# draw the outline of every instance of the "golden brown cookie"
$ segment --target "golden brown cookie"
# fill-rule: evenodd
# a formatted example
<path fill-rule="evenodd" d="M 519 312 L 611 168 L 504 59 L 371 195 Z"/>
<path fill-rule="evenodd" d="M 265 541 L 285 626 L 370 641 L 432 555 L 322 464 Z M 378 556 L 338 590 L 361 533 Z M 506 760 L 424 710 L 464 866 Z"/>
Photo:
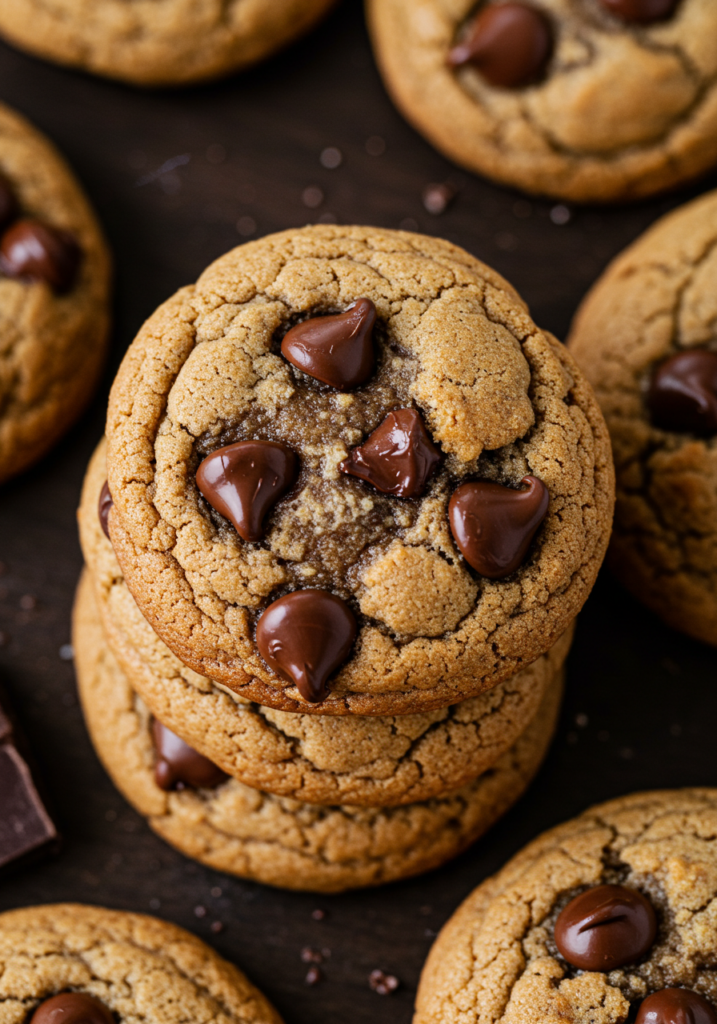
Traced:
<path fill-rule="evenodd" d="M 414 1024 L 442 1024 L 539 1021 L 549 1024 L 619 1024 L 633 1018 L 644 998 L 668 988 L 688 989 L 711 1003 L 712 1018 L 700 1015 L 683 1019 L 712 1020 L 717 1002 L 717 980 L 714 969 L 714 899 L 717 882 L 717 789 L 687 789 L 633 794 L 592 808 L 577 818 L 542 835 L 470 895 L 445 926 L 432 949 L 421 979 Z M 587 919 L 583 907 L 592 900 L 602 900 L 603 911 L 583 931 L 582 950 L 574 939 Z M 623 960 L 606 973 L 597 966 L 596 955 L 609 964 Z M 590 895 L 599 886 L 622 887 L 614 889 Z M 647 1020 L 681 1019 L 657 1016 Z"/>
<path fill-rule="evenodd" d="M 376 55 L 388 90 L 403 113 L 437 148 L 465 167 L 526 191 L 574 201 L 614 201 L 649 195 L 701 174 L 717 161 L 717 8 L 712 0 L 667 0 L 531 0 L 502 6 L 528 8 L 518 24 L 498 25 L 494 10 L 502 0 L 366 0 Z M 628 9 L 646 16 L 643 23 L 624 20 Z M 667 14 L 649 22 L 649 9 Z"/>
<path fill-rule="evenodd" d="M 333 892 L 385 883 L 428 871 L 458 854 L 487 830 L 518 799 L 539 767 L 553 734 L 562 694 L 562 674 L 549 688 L 533 721 L 512 747 L 480 778 L 442 798 L 389 809 L 315 805 L 270 795 L 231 779 L 215 788 L 166 792 L 154 781 L 155 760 L 149 711 L 132 689 L 107 645 L 91 580 L 86 572 L 80 583 L 74 612 L 73 641 L 80 694 L 90 734 L 102 761 L 118 787 L 161 837 L 189 856 L 219 870 L 283 888 L 321 892 Z"/>
<path fill-rule="evenodd" d="M 663 218 L 612 263 L 583 302 L 572 328 L 569 347 L 593 385 L 610 429 L 617 473 L 617 509 L 611 548 L 611 567 L 628 589 L 674 627 L 708 643 L 717 644 L 717 378 L 711 378 L 710 360 L 714 361 L 717 282 L 717 193 L 711 193 Z M 683 393 L 683 410 L 666 408 L 674 405 L 675 392 Z"/>
<path fill-rule="evenodd" d="M 495 272 L 450 243 L 417 235 L 369 228 L 320 226 L 284 232 L 232 250 L 160 308 L 132 343 L 113 386 L 108 417 L 109 531 L 127 584 L 150 625 L 186 665 L 251 700 L 280 710 L 388 716 L 430 710 L 476 695 L 516 673 L 551 647 L 571 623 L 590 591 L 607 545 L 613 505 L 613 472 L 607 433 L 592 392 L 563 346 L 535 327 L 518 295 Z M 358 636 L 320 703 L 308 704 L 290 677 L 269 667 L 254 642 L 258 619 L 288 593 L 315 591 L 338 598 L 358 622 Z M 248 543 L 206 499 L 194 480 L 201 462 L 219 449 L 251 440 L 290 447 L 301 469 L 296 484 L 268 510 L 262 540 Z M 318 383 L 280 354 L 287 329 L 324 329 L 322 313 L 356 317 L 355 301 L 375 302 L 378 320 L 373 336 L 376 364 L 364 384 L 345 390 Z M 340 468 L 398 408 L 411 411 L 442 458 L 418 497 L 395 497 Z M 492 520 L 497 547 L 530 520 L 536 490 L 543 490 L 548 508 L 515 568 L 498 580 L 472 568 L 455 538 L 448 504 L 463 486 L 492 487 L 508 499 L 517 520 L 499 511 Z"/>
<path fill-rule="evenodd" d="M 175 85 L 213 78 L 242 69 L 266 58 L 306 32 L 326 13 L 335 0 L 254 0 L 138 0 L 54 0 L 50 5 L 40 0 L 4 0 L 0 6 L 0 32 L 11 44 L 46 59 L 143 86 Z"/>
<path fill-rule="evenodd" d="M 25 120 L 5 106 L 0 108 L 0 483 L 24 469 L 47 452 L 84 409 L 96 385 L 105 356 L 109 321 L 109 257 L 98 223 L 76 179 L 52 145 Z"/>

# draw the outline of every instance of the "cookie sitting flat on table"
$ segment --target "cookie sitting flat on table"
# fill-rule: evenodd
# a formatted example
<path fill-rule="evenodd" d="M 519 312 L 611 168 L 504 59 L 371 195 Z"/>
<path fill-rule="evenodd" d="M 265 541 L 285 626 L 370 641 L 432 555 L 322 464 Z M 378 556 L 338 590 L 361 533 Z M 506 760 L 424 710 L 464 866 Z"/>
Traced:
<path fill-rule="evenodd" d="M 649 195 L 701 174 L 717 162 L 717 7 L 712 0 L 512 0 L 368 0 L 368 13 L 376 54 L 387 88 L 404 114 L 437 148 L 467 168 L 526 191 L 574 201 L 615 201 Z"/>
<path fill-rule="evenodd" d="M 52 145 L 20 116 L 0 104 L 0 483 L 21 471 L 45 454 L 81 413 L 90 398 L 99 377 L 106 350 L 109 321 L 109 257 L 98 223 L 77 181 Z"/>
<path fill-rule="evenodd" d="M 479 694 L 514 674 L 548 650 L 568 628 L 590 592 L 608 541 L 613 506 L 613 471 L 606 428 L 590 387 L 561 344 L 535 327 L 517 293 L 495 272 L 453 244 L 413 234 L 368 228 L 321 226 L 283 232 L 232 250 L 157 310 L 129 348 L 112 389 L 108 418 L 109 533 L 128 587 L 153 629 L 187 666 L 249 699 L 280 710 L 334 714 L 391 715 L 431 710 Z M 261 498 L 261 539 L 247 540 L 247 494 Z M 273 463 L 277 447 L 294 455 L 293 462 Z"/>

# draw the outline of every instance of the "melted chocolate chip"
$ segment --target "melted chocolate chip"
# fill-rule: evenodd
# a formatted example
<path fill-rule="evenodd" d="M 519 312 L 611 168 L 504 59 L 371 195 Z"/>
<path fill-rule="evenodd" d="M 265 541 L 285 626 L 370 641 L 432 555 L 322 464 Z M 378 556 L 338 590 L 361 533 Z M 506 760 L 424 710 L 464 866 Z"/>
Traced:
<path fill-rule="evenodd" d="M 474 65 L 490 85 L 507 88 L 518 88 L 529 84 L 542 76 L 552 51 L 552 36 L 549 23 L 541 11 L 527 4 L 514 2 L 483 7 L 469 26 L 465 38 L 450 51 L 448 61 L 451 66 L 458 67 L 468 64 Z"/>
<path fill-rule="evenodd" d="M 4 176 L 0 174 L 0 230 L 4 230 L 15 218 L 19 212 L 19 207 L 14 192 L 10 183 Z"/>
<path fill-rule="evenodd" d="M 583 970 L 607 972 L 640 959 L 650 948 L 654 941 L 657 927 L 655 913 L 649 901 L 638 891 L 618 885 L 601 885 L 590 889 L 571 900 L 560 914 L 555 924 L 554 937 L 559 951 L 568 963 Z"/>
<path fill-rule="evenodd" d="M 710 1002 L 702 996 L 688 989 L 678 988 L 667 988 L 651 994 L 641 1004 L 634 1024 L 717 1024 L 717 1014 Z"/>
<path fill-rule="evenodd" d="M 603 7 L 616 17 L 627 23 L 648 24 L 666 19 L 674 13 L 679 0 L 601 0 Z"/>
<path fill-rule="evenodd" d="M 266 514 L 295 481 L 298 474 L 298 459 L 293 450 L 282 444 L 263 441 L 242 441 L 217 450 L 202 461 L 196 475 L 197 485 L 206 499 L 216 511 L 230 520 L 242 538 L 250 542 L 258 541 L 263 535 L 263 521 Z"/>
<path fill-rule="evenodd" d="M 101 490 L 98 503 L 98 514 L 100 523 L 105 536 L 110 539 L 108 524 L 108 518 L 110 510 L 113 504 L 113 500 L 108 487 L 108 483 L 106 480 Z"/>
<path fill-rule="evenodd" d="M 155 719 L 152 723 L 152 736 L 157 758 L 155 766 L 155 781 L 160 788 L 166 791 L 181 789 L 188 787 L 194 789 L 215 788 L 227 778 L 226 774 L 211 761 L 196 751 L 160 722 Z"/>
<path fill-rule="evenodd" d="M 324 383 L 341 390 L 350 390 L 367 381 L 374 371 L 375 359 L 372 335 L 377 316 L 374 304 L 370 299 L 361 298 L 345 312 L 337 315 L 315 317 L 297 325 L 286 334 L 281 345 L 281 353 L 287 360 L 307 374 Z"/>
<path fill-rule="evenodd" d="M 717 353 L 701 349 L 677 353 L 659 366 L 654 374 L 648 394 L 648 402 L 653 422 L 658 426 L 668 430 L 694 433 L 705 436 L 717 433 Z"/>
<path fill-rule="evenodd" d="M 307 589 L 293 592 L 272 603 L 259 619 L 256 636 L 257 645 L 265 661 L 276 671 L 293 681 L 304 699 L 313 703 L 321 702 L 328 694 L 327 679 L 348 657 L 357 633 L 357 623 L 352 611 L 343 600 L 323 590 Z"/>
<path fill-rule="evenodd" d="M 516 490 L 491 482 L 466 483 L 457 488 L 449 501 L 449 520 L 452 533 L 459 549 L 469 564 L 480 574 L 492 579 L 502 579 L 519 567 L 538 528 L 547 514 L 549 494 L 545 485 L 533 476 L 525 476 L 521 482 L 524 490 Z"/>
<path fill-rule="evenodd" d="M 412 409 L 401 409 L 390 413 L 362 445 L 352 450 L 347 459 L 341 462 L 338 467 L 341 472 L 361 478 L 374 486 L 381 492 L 405 498 L 413 498 L 421 495 L 428 479 L 440 461 L 440 454 L 427 432 L 419 413 Z"/>
<path fill-rule="evenodd" d="M 104 1004 L 94 997 L 88 994 L 80 992 L 66 992 L 55 996 L 43 1002 L 35 1011 L 30 1019 L 29 1024 L 114 1024 L 114 1019 L 112 1013 Z"/>
<path fill-rule="evenodd" d="M 31 219 L 23 219 L 15 222 L 4 234 L 0 240 L 0 271 L 8 277 L 31 281 L 44 281 L 58 294 L 66 292 L 73 286 L 80 263 L 81 253 L 78 245 L 72 234 Z"/>

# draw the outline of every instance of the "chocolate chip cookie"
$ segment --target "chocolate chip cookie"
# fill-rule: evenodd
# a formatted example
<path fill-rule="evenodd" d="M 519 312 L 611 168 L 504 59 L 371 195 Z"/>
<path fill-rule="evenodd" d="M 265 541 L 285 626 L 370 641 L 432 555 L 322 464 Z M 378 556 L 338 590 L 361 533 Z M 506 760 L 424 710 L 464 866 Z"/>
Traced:
<path fill-rule="evenodd" d="M 21 117 L 0 104 L 0 482 L 18 473 L 45 454 L 84 409 L 98 380 L 105 354 L 109 321 L 109 257 L 98 223 L 74 176 L 51 144 Z"/>
<path fill-rule="evenodd" d="M 176 1024 L 179 1005 L 184 1019 L 224 1021 L 233 1024 L 282 1024 L 280 1017 L 265 998 L 236 967 L 224 960 L 200 940 L 175 925 L 143 915 L 69 903 L 40 906 L 8 911 L 0 915 L 0 1018 L 4 1024 L 110 1024 L 114 1021 L 150 1020 L 158 1024 Z"/>
<path fill-rule="evenodd" d="M 714 968 L 717 941 L 714 925 L 714 900 L 717 881 L 717 790 L 704 788 L 634 794 L 592 808 L 579 817 L 540 836 L 470 895 L 441 931 L 422 974 L 414 1024 L 456 1024 L 463 1021 L 528 1021 L 606 1024 L 621 1024 L 628 1019 L 643 1024 L 689 1021 L 712 1024 L 717 1020 L 717 979 Z"/>
<path fill-rule="evenodd" d="M 465 167 L 525 191 L 576 201 L 615 201 L 649 195 L 701 174 L 717 162 L 717 7 L 709 0 L 484 0 L 368 0 L 368 12 L 376 55 L 388 89 L 401 111 L 437 148 Z"/>
<path fill-rule="evenodd" d="M 0 32 L 8 42 L 45 59 L 143 86 L 175 85 L 213 78 L 250 66 L 271 55 L 307 31 L 328 11 L 334 0 L 255 0 L 154 0 L 129 3 L 124 0 L 54 0 L 50 5 L 41 0 L 4 0 L 0 7 Z"/>
<path fill-rule="evenodd" d="M 717 358 L 715 287 L 717 280 L 717 193 L 711 193 L 662 219 L 614 261 L 588 295 L 576 317 L 568 345 L 593 384 L 610 429 L 617 472 L 617 511 L 611 549 L 611 567 L 628 589 L 674 627 L 708 643 L 717 644 Z"/>
<path fill-rule="evenodd" d="M 187 666 L 248 699 L 281 710 L 335 714 L 390 715 L 428 711 L 477 695 L 519 671 L 549 649 L 570 625 L 590 591 L 607 545 L 613 506 L 613 472 L 607 433 L 592 391 L 562 345 L 535 327 L 518 295 L 498 274 L 452 244 L 418 235 L 367 228 L 319 226 L 280 233 L 231 251 L 154 313 L 128 350 L 112 390 L 108 418 L 109 533 L 128 587 L 153 629 Z"/>
<path fill-rule="evenodd" d="M 160 836 L 184 853 L 216 869 L 283 888 L 320 892 L 335 892 L 390 882 L 432 869 L 458 854 L 487 830 L 518 799 L 539 767 L 554 732 L 562 691 L 562 674 L 550 684 L 534 719 L 510 749 L 481 777 L 443 797 L 393 808 L 315 805 L 269 794 L 215 774 L 208 761 L 155 721 L 114 659 L 105 636 L 91 579 L 86 574 L 80 582 L 74 615 L 73 639 L 79 688 L 88 727 L 99 756 L 118 787 Z"/>

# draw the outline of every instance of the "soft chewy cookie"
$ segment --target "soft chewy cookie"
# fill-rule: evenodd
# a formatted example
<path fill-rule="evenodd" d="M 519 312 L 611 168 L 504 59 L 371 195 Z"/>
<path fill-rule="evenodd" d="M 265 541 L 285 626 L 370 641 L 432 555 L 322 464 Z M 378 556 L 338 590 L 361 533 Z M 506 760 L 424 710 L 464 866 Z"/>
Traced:
<path fill-rule="evenodd" d="M 477 780 L 441 798 L 389 809 L 316 805 L 270 795 L 231 779 L 194 789 L 191 783 L 178 791 L 165 791 L 157 783 L 157 755 L 150 712 L 134 692 L 112 654 L 104 634 L 92 582 L 86 573 L 80 583 L 74 614 L 73 637 L 80 695 L 90 733 L 99 755 L 117 786 L 160 836 L 184 853 L 218 870 L 284 888 L 321 892 L 332 892 L 390 882 L 429 870 L 458 854 L 480 836 L 518 799 L 536 772 L 553 735 L 562 693 L 562 677 L 552 682 L 532 723 L 505 754 Z M 181 743 L 179 759 L 194 761 L 197 755 Z"/>
<path fill-rule="evenodd" d="M 617 511 L 611 551 L 611 566 L 625 585 L 671 625 L 704 641 L 717 645 L 717 303 L 717 193 L 711 193 L 662 219 L 612 263 L 581 306 L 572 329 L 569 347 L 594 385 L 611 433 L 617 473 Z"/>
<path fill-rule="evenodd" d="M 313 227 L 268 237 L 228 253 L 156 311 L 132 343 L 113 386 L 108 415 L 109 532 L 128 586 L 150 625 L 187 666 L 248 698 L 279 710 L 371 715 L 405 714 L 445 706 L 495 686 L 549 649 L 572 622 L 592 587 L 609 535 L 613 500 L 613 473 L 607 433 L 592 391 L 561 344 L 535 327 L 519 297 L 501 277 L 462 250 L 438 239 L 370 228 Z"/>
<path fill-rule="evenodd" d="M 549 1024 L 621 1024 L 628 1019 L 641 1024 L 668 1024 L 681 1021 L 715 1024 L 717 1002 L 715 900 L 717 880 L 717 789 L 691 789 L 631 795 L 594 807 L 576 819 L 544 834 L 511 860 L 502 871 L 475 890 L 444 927 L 431 952 L 420 983 L 414 1024 L 442 1024 L 540 1021 Z"/>
<path fill-rule="evenodd" d="M 48 451 L 84 408 L 96 384 L 105 355 L 108 326 L 109 258 L 97 221 L 72 173 L 51 144 L 17 114 L 0 104 L 0 482 L 21 471 Z"/>
<path fill-rule="evenodd" d="M 54 0 L 49 4 L 41 0 L 4 0 L 0 6 L 0 34 L 20 48 L 47 59 L 139 85 L 164 85 L 181 84 L 216 77 L 247 67 L 272 54 L 308 30 L 329 8 L 335 0 L 249 0 L 110 0 Z"/>
<path fill-rule="evenodd" d="M 60 1020 L 70 1024 L 107 1024 L 148 1019 L 156 1024 L 175 1024 L 179 1020 L 211 1020 L 223 1024 L 281 1024 L 281 1018 L 245 976 L 201 941 L 179 927 L 148 916 L 74 904 L 56 904 L 9 911 L 0 915 L 0 1023 L 5 1024 L 53 1024 Z"/>
<path fill-rule="evenodd" d="M 465 167 L 526 191 L 577 201 L 621 200 L 652 194 L 703 172 L 717 161 L 717 6 L 710 0 L 484 0 L 368 0 L 368 11 L 376 53 L 389 91 L 407 118 L 442 151 Z"/>
<path fill-rule="evenodd" d="M 90 462 L 78 514 L 82 545 L 109 645 L 132 686 L 159 720 L 239 781 L 271 793 L 314 803 L 384 806 L 410 803 L 442 795 L 467 783 L 489 768 L 518 738 L 536 714 L 547 689 L 563 668 L 572 637 L 572 626 L 549 652 L 514 676 L 481 695 L 445 709 L 419 714 L 386 717 L 320 716 L 278 711 L 248 702 L 183 665 L 149 627 L 128 590 L 111 545 L 102 529 L 97 509 L 105 478 L 105 444 L 101 443 Z"/>

